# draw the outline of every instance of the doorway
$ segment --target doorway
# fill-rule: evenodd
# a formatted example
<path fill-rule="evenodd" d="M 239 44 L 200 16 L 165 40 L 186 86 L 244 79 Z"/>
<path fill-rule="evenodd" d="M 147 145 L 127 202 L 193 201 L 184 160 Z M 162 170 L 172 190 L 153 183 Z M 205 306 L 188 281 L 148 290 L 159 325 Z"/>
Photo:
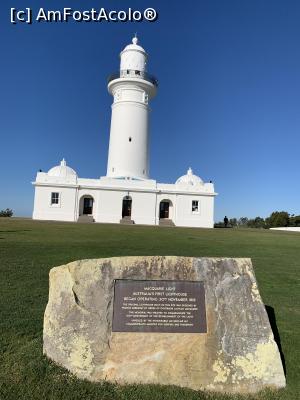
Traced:
<path fill-rule="evenodd" d="M 132 203 L 132 198 L 130 196 L 126 196 L 123 198 L 122 209 L 122 218 L 127 217 L 131 217 Z"/>
<path fill-rule="evenodd" d="M 84 197 L 83 200 L 83 215 L 91 215 L 93 212 L 93 198 L 89 197 Z"/>
<path fill-rule="evenodd" d="M 160 207 L 159 218 L 162 219 L 169 219 L 169 213 L 170 205 L 170 201 L 164 200 L 160 202 Z"/>

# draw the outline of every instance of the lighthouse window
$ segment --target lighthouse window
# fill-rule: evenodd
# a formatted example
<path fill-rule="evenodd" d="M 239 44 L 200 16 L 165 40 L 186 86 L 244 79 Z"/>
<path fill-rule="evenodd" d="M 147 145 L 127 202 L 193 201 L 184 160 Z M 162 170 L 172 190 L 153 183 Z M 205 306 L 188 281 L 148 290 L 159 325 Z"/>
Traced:
<path fill-rule="evenodd" d="M 140 75 L 140 71 L 136 70 L 135 73 L 136 75 Z"/>
<path fill-rule="evenodd" d="M 133 141 L 132 140 L 131 136 L 130 138 L 129 136 L 129 142 Z"/>
<path fill-rule="evenodd" d="M 52 192 L 51 195 L 51 205 L 58 205 L 59 203 L 59 193 L 57 192 Z"/>
<path fill-rule="evenodd" d="M 192 213 L 199 213 L 199 201 L 197 200 L 193 200 L 192 203 Z"/>
<path fill-rule="evenodd" d="M 144 100 L 145 104 L 148 104 L 148 94 L 144 92 Z"/>

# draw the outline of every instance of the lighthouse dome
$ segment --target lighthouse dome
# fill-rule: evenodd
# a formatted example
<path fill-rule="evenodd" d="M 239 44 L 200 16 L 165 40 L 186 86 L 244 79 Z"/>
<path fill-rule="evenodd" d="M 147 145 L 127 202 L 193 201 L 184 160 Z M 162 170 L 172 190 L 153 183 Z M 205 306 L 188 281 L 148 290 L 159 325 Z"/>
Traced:
<path fill-rule="evenodd" d="M 120 68 L 121 71 L 128 70 L 135 70 L 143 72 L 146 70 L 147 54 L 143 48 L 138 43 L 138 39 L 135 35 L 132 40 L 132 43 L 126 46 L 120 54 L 121 59 Z"/>
<path fill-rule="evenodd" d="M 189 168 L 186 175 L 184 175 L 177 179 L 176 184 L 176 185 L 185 186 L 202 186 L 203 184 L 203 183 L 202 179 L 198 176 L 193 174 L 193 172 L 191 168 Z"/>
<path fill-rule="evenodd" d="M 48 171 L 48 176 L 57 177 L 64 177 L 64 178 L 73 176 L 77 177 L 77 174 L 73 169 L 66 165 L 66 162 L 64 158 L 59 165 L 52 168 Z"/>
<path fill-rule="evenodd" d="M 138 39 L 136 36 L 132 38 L 132 43 L 126 46 L 122 52 L 121 53 L 121 54 L 126 51 L 132 50 L 134 51 L 138 51 L 142 52 L 146 54 L 146 51 L 139 45 L 138 44 Z"/>

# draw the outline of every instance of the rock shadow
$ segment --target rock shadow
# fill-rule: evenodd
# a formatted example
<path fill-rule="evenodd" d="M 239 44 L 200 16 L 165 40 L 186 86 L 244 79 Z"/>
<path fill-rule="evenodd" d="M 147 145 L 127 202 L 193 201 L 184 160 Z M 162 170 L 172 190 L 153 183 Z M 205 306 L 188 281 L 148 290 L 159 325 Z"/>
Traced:
<path fill-rule="evenodd" d="M 280 337 L 276 322 L 276 318 L 274 308 L 268 305 L 265 305 L 266 312 L 267 312 L 272 331 L 273 331 L 274 339 L 278 347 L 281 358 L 282 363 L 285 376 L 286 376 L 286 367 L 285 358 L 282 349 Z"/>

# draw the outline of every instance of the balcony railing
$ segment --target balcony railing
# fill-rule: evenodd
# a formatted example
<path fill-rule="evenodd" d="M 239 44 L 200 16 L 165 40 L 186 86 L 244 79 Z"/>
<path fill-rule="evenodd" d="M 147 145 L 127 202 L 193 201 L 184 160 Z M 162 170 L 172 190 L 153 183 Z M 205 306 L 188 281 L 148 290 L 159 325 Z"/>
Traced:
<path fill-rule="evenodd" d="M 112 74 L 107 78 L 108 83 L 116 79 L 123 78 L 137 78 L 145 80 L 151 83 L 155 86 L 157 87 L 158 85 L 158 81 L 154 76 L 142 71 L 134 70 L 122 70 L 120 71 Z"/>

